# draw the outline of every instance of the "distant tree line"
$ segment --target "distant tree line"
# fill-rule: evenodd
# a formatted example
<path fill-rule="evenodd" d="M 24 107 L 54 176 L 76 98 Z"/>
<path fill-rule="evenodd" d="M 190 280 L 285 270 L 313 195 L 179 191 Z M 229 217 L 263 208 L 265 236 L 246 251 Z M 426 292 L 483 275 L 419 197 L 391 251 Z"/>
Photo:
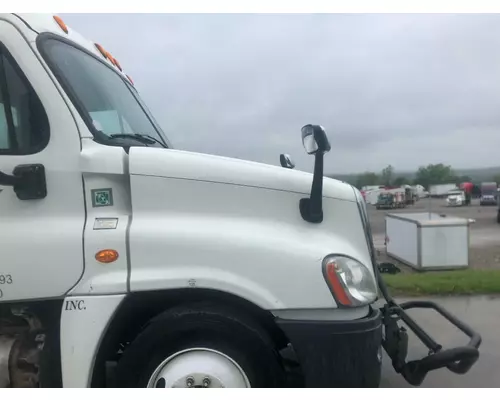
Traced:
<path fill-rule="evenodd" d="M 420 184 L 427 190 L 429 190 L 429 186 L 435 184 L 454 183 L 458 185 L 463 182 L 472 182 L 476 184 L 480 184 L 480 182 L 474 182 L 470 176 L 457 174 L 450 165 L 440 164 L 431 164 L 419 167 L 417 171 L 413 174 L 397 174 L 393 166 L 389 165 L 383 169 L 380 173 L 370 172 L 365 172 L 361 174 L 353 176 L 348 180 L 353 184 L 360 189 L 364 186 L 377 185 L 391 186 L 412 185 Z M 488 180 L 500 184 L 500 173 Z"/>

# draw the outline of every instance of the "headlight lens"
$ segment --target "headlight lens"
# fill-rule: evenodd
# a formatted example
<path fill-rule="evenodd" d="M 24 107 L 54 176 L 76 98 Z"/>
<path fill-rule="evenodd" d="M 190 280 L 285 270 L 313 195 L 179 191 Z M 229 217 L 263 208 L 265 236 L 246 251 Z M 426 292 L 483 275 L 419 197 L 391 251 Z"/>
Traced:
<path fill-rule="evenodd" d="M 346 256 L 338 255 L 335 255 L 326 257 L 323 263 L 323 274 L 328 285 L 337 302 L 341 305 L 347 307 L 355 307 L 369 304 L 376 300 L 377 296 L 377 287 L 373 276 L 368 268 L 364 265 L 356 260 Z"/>

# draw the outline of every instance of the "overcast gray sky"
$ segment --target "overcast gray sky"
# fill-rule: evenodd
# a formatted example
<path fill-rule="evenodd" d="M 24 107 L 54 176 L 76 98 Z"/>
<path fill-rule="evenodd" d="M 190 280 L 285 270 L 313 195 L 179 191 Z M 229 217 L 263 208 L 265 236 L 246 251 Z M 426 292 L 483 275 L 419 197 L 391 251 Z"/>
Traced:
<path fill-rule="evenodd" d="M 333 149 L 326 157 L 326 173 L 342 173 L 379 170 L 390 163 L 398 170 L 411 170 L 428 163 L 444 162 L 456 167 L 481 167 L 500 165 L 497 155 L 500 148 L 500 15 L 341 15 L 295 15 L 81 14 L 63 15 L 66 23 L 90 39 L 103 45 L 122 65 L 176 148 L 210 153 L 279 165 L 279 153 L 290 153 L 299 169 L 312 170 L 313 159 L 305 154 L 300 140 L 300 128 L 307 123 L 321 124 L 326 128 Z"/>

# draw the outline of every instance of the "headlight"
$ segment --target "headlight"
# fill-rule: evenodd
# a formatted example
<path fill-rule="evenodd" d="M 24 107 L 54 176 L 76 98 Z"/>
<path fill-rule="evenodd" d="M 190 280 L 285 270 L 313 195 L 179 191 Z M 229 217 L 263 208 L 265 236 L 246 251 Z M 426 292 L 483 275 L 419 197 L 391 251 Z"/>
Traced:
<path fill-rule="evenodd" d="M 373 276 L 368 268 L 357 260 L 346 256 L 336 255 L 325 257 L 323 264 L 323 273 L 326 281 L 332 293 L 336 300 L 341 306 L 348 307 L 355 307 L 369 304 L 375 301 L 377 297 L 377 287 Z"/>

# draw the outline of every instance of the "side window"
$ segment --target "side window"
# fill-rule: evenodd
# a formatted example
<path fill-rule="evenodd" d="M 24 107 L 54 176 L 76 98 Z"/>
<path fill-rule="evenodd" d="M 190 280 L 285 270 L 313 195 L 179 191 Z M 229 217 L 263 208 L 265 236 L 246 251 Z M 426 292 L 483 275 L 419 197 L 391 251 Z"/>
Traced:
<path fill-rule="evenodd" d="M 0 154 L 10 154 L 15 155 L 32 154 L 41 150 L 48 141 L 49 131 L 49 122 L 43 106 L 27 80 L 5 49 L 0 44 Z"/>

